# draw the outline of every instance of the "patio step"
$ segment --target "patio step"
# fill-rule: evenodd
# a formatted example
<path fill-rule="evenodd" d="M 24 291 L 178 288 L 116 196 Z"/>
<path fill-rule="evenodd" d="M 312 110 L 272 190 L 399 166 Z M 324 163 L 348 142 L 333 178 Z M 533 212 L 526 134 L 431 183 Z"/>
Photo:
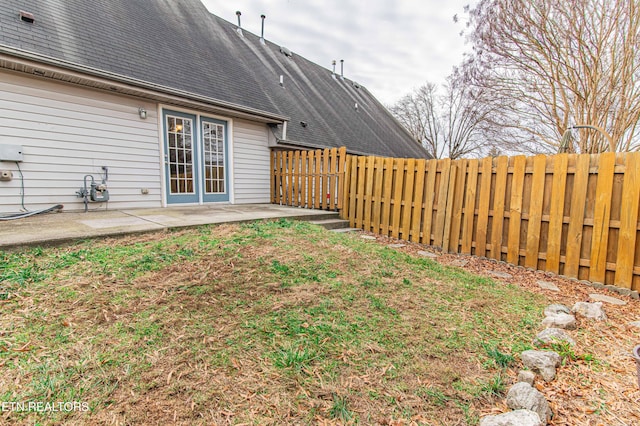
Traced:
<path fill-rule="evenodd" d="M 317 220 L 312 220 L 309 222 L 323 227 L 328 230 L 334 230 L 348 228 L 349 226 L 349 221 L 341 219 L 337 217 L 332 218 Z"/>

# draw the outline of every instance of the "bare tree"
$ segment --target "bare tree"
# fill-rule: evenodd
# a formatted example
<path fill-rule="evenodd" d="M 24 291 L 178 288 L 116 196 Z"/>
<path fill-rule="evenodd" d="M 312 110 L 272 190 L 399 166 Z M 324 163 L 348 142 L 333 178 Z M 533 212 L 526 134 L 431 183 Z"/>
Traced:
<path fill-rule="evenodd" d="M 454 159 L 474 154 L 478 155 L 491 148 L 484 142 L 483 127 L 484 121 L 492 105 L 483 101 L 484 90 L 462 84 L 456 79 L 454 74 L 443 87 L 443 94 L 439 91 L 436 85 L 428 82 L 412 93 L 406 95 L 390 108 L 392 113 L 427 150 L 435 158 L 448 157 Z"/>
<path fill-rule="evenodd" d="M 495 125 L 501 125 L 509 130 L 501 134 L 503 141 L 540 151 L 557 150 L 563 134 L 573 126 L 588 125 L 572 132 L 577 142 L 568 148 L 575 152 L 600 152 L 612 149 L 619 151 L 639 150 L 638 129 L 640 114 L 640 6 L 638 0 L 481 0 L 470 12 L 470 37 L 475 51 L 464 67 L 468 81 L 490 93 L 487 98 L 496 105 L 489 120 Z M 610 146 L 609 140 L 603 132 L 611 135 L 614 146 Z"/>

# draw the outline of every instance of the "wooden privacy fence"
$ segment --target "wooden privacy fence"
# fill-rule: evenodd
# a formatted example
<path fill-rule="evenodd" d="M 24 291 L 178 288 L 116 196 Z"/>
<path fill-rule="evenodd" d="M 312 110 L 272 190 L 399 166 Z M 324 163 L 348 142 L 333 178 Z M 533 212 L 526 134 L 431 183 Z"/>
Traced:
<path fill-rule="evenodd" d="M 346 157 L 346 147 L 311 151 L 271 151 L 271 202 L 277 204 L 327 210 L 338 210 L 342 208 Z"/>
<path fill-rule="evenodd" d="M 640 245 L 638 215 L 640 200 L 640 153 L 606 153 L 598 155 L 559 154 L 554 156 L 513 157 L 449 160 L 422 160 L 347 156 L 342 216 L 349 219 L 351 226 L 380 234 L 439 247 L 447 251 L 484 256 L 531 268 L 640 291 Z"/>
<path fill-rule="evenodd" d="M 272 203 L 341 211 L 341 216 L 350 221 L 351 226 L 384 235 L 438 247 L 446 251 L 483 256 L 535 269 L 640 291 L 640 242 L 638 216 L 640 200 L 640 153 L 568 154 L 529 157 L 525 156 L 451 160 L 426 160 L 351 156 L 343 148 L 311 151 L 278 151 L 272 153 Z"/>

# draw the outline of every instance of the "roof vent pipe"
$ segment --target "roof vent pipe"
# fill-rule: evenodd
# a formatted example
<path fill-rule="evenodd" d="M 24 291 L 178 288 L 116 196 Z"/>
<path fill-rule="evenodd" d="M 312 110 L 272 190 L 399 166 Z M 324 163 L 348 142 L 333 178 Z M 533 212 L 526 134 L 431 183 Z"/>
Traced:
<path fill-rule="evenodd" d="M 261 16 L 261 22 L 262 20 L 261 27 L 262 25 L 261 34 L 260 43 L 264 45 L 265 44 L 264 33 L 264 22 L 266 17 L 263 13 Z"/>
<path fill-rule="evenodd" d="M 237 32 L 242 36 L 243 34 L 241 26 L 241 11 L 236 11 L 237 19 L 238 19 L 238 23 Z"/>
<path fill-rule="evenodd" d="M 344 60 L 342 59 L 340 60 L 341 68 L 341 73 L 340 78 L 344 80 L 344 76 L 343 71 Z"/>
<path fill-rule="evenodd" d="M 336 60 L 332 60 L 332 78 L 335 79 L 336 77 L 335 73 L 336 69 Z"/>

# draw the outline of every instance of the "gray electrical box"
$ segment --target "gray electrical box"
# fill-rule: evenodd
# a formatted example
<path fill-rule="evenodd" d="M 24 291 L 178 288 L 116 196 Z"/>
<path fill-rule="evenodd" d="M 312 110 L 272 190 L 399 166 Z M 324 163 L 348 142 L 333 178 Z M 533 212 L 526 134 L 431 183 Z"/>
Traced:
<path fill-rule="evenodd" d="M 23 147 L 20 145 L 0 144 L 0 161 L 6 161 L 19 162 L 23 161 Z"/>

